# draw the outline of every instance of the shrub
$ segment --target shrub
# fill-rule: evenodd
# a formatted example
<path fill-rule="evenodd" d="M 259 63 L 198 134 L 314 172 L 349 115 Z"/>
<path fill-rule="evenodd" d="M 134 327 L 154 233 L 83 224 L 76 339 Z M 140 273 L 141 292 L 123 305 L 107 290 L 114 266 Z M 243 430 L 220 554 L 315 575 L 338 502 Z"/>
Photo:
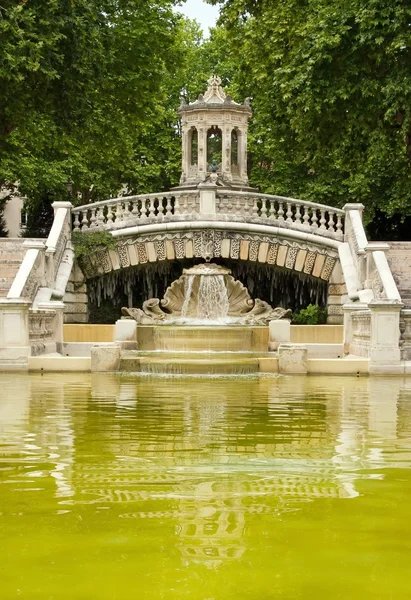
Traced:
<path fill-rule="evenodd" d="M 325 324 L 327 316 L 327 310 L 323 309 L 316 305 L 309 304 L 306 309 L 301 309 L 298 313 L 294 313 L 292 317 L 292 323 L 302 325 L 312 325 Z"/>

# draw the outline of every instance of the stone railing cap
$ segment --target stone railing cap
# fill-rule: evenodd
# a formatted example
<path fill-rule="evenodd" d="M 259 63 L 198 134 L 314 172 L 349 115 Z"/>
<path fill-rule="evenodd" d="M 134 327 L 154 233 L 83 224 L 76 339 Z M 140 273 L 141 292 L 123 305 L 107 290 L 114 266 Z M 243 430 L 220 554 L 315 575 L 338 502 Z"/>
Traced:
<path fill-rule="evenodd" d="M 348 203 L 343 206 L 343 210 L 347 211 L 350 210 L 357 210 L 362 212 L 364 210 L 365 206 L 361 203 Z"/>
<path fill-rule="evenodd" d="M 384 242 L 369 242 L 365 248 L 365 252 L 382 251 L 389 250 L 390 247 L 388 243 Z"/>

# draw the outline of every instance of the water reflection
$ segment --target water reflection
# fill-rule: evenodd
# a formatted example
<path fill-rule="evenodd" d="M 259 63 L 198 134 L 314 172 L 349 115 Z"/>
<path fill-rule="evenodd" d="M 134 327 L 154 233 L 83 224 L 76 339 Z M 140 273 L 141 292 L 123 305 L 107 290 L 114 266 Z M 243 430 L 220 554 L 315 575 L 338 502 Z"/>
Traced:
<path fill-rule="evenodd" d="M 360 482 L 369 479 L 382 480 L 387 469 L 411 467 L 411 381 L 394 379 L 313 378 L 289 377 L 228 380 L 138 379 L 113 375 L 67 375 L 61 376 L 0 376 L 3 393 L 0 403 L 0 486 L 2 511 L 19 504 L 19 493 L 24 491 L 36 503 L 40 492 L 44 502 L 60 513 L 112 510 L 112 518 L 136 521 L 148 519 L 173 525 L 174 542 L 184 564 L 200 563 L 212 568 L 242 558 L 248 547 L 247 524 L 255 514 L 273 520 L 300 509 L 301 504 L 321 499 L 355 499 L 361 495 Z"/>

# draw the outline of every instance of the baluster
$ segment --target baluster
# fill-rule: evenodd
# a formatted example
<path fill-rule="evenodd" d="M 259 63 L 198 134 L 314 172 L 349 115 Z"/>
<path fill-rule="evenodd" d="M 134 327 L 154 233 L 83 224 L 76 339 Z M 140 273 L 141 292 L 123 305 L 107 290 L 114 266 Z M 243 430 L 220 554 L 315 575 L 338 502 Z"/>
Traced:
<path fill-rule="evenodd" d="M 141 201 L 141 217 L 140 217 L 142 221 L 146 221 L 148 217 L 147 218 L 148 213 L 147 208 L 147 200 L 146 198 L 142 198 Z"/>
<path fill-rule="evenodd" d="M 129 201 L 126 200 L 124 203 L 123 221 L 127 223 L 129 221 L 131 216 L 129 208 Z"/>
<path fill-rule="evenodd" d="M 309 221 L 310 217 L 309 214 L 309 210 L 307 206 L 304 206 L 303 222 L 303 226 L 308 227 L 310 226 Z"/>
<path fill-rule="evenodd" d="M 116 216 L 115 222 L 116 226 L 119 226 L 122 222 L 123 209 L 122 202 L 118 202 L 115 206 L 115 218 Z"/>
<path fill-rule="evenodd" d="M 135 221 L 137 220 L 139 216 L 138 201 L 139 200 L 136 200 L 132 202 L 132 210 L 131 212 L 132 220 Z"/>
<path fill-rule="evenodd" d="M 286 217 L 287 217 L 286 222 L 291 223 L 293 222 L 292 218 L 293 214 L 292 211 L 292 204 L 289 202 L 286 203 L 287 208 Z"/>
<path fill-rule="evenodd" d="M 334 212 L 329 212 L 328 226 L 328 230 L 332 232 L 336 231 L 334 226 L 335 224 L 334 218 L 335 214 Z"/>
<path fill-rule="evenodd" d="M 153 198 L 148 198 L 147 211 L 147 216 L 149 219 L 155 217 L 155 199 Z"/>
<path fill-rule="evenodd" d="M 326 210 L 322 209 L 320 211 L 320 230 L 326 230 L 325 224 L 326 222 L 325 215 L 325 211 Z"/>
<path fill-rule="evenodd" d="M 342 222 L 342 218 L 341 214 L 338 214 L 337 217 L 337 223 L 336 228 L 338 237 L 341 238 L 343 237 L 343 233 L 342 230 L 343 226 Z"/>
<path fill-rule="evenodd" d="M 276 218 L 276 213 L 275 202 L 274 200 L 270 200 L 269 203 L 269 219 L 271 220 L 275 220 Z"/>
<path fill-rule="evenodd" d="M 107 228 L 112 228 L 112 227 L 114 223 L 113 219 L 114 215 L 113 213 L 112 206 L 111 205 L 108 205 L 107 210 L 107 219 L 106 224 Z"/>
<path fill-rule="evenodd" d="M 245 199 L 243 207 L 243 212 L 245 221 L 247 221 L 249 214 L 250 210 L 249 201 L 247 197 L 245 197 Z"/>
<path fill-rule="evenodd" d="M 251 209 L 251 214 L 252 218 L 258 218 L 259 216 L 260 210 L 258 206 L 258 198 L 252 198 L 251 200 L 252 204 Z"/>
<path fill-rule="evenodd" d="M 172 203 L 171 198 L 169 195 L 166 199 L 165 216 L 166 217 L 168 218 L 171 217 L 172 213 Z"/>
<path fill-rule="evenodd" d="M 176 195 L 174 201 L 174 216 L 179 215 L 180 215 L 180 208 L 179 197 L 180 196 Z"/>
<path fill-rule="evenodd" d="M 89 223 L 87 213 L 87 209 L 82 211 L 81 210 L 82 220 L 81 222 L 82 226 L 81 228 L 83 232 L 89 229 Z"/>
<path fill-rule="evenodd" d="M 105 227 L 104 226 L 104 206 L 100 207 L 99 207 L 96 212 L 96 218 L 95 225 L 97 229 Z"/>
<path fill-rule="evenodd" d="M 284 213 L 283 206 L 283 202 L 279 202 L 278 216 L 278 220 L 281 222 L 284 222 L 284 216 L 283 218 Z"/>
<path fill-rule="evenodd" d="M 78 232 L 76 231 L 80 231 L 80 226 L 79 215 L 78 211 L 74 213 L 73 231 Z"/>
<path fill-rule="evenodd" d="M 91 210 L 90 224 L 89 228 L 91 229 L 93 229 L 95 228 L 96 214 L 96 208 L 94 208 L 92 209 Z"/>
<path fill-rule="evenodd" d="M 237 217 L 240 217 L 241 215 L 241 208 L 242 210 L 240 196 L 237 196 L 237 198 L 235 206 L 235 213 Z"/>
<path fill-rule="evenodd" d="M 317 209 L 314 208 L 312 213 L 311 222 L 311 226 L 313 229 L 317 229 L 318 227 L 318 222 L 317 224 L 318 219 L 317 214 Z"/>
<path fill-rule="evenodd" d="M 187 196 L 186 194 L 182 196 L 183 200 L 182 211 L 182 215 L 185 216 L 186 216 L 188 210 L 187 203 Z"/>
<path fill-rule="evenodd" d="M 300 210 L 301 204 L 297 203 L 295 205 L 295 224 L 300 225 L 302 224 L 301 218 L 301 214 Z"/>
<path fill-rule="evenodd" d="M 233 208 L 232 197 L 230 196 L 228 196 L 227 209 L 227 213 L 230 214 L 233 212 Z"/>

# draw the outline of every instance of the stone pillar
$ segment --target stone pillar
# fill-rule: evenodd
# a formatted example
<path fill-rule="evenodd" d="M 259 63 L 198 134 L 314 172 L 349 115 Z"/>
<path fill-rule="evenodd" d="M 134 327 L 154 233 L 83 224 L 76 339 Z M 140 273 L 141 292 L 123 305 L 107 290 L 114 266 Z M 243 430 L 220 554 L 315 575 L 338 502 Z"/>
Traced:
<path fill-rule="evenodd" d="M 248 183 L 247 168 L 247 131 L 242 128 L 237 130 L 238 136 L 238 159 L 240 178 Z"/>
<path fill-rule="evenodd" d="M 64 323 L 88 323 L 88 299 L 86 282 L 83 274 L 76 261 L 73 266 L 63 299 L 65 305 L 64 318 Z"/>
<path fill-rule="evenodd" d="M 203 127 L 198 128 L 198 170 L 199 178 L 203 181 L 205 180 L 207 172 L 207 130 Z"/>
<path fill-rule="evenodd" d="M 183 126 L 182 133 L 182 166 L 181 183 L 185 182 L 189 174 L 188 163 L 188 141 L 189 129 L 187 126 Z"/>
<path fill-rule="evenodd" d="M 127 350 L 137 350 L 137 322 L 133 319 L 118 319 L 115 324 L 115 342 L 120 345 L 122 349 Z"/>
<path fill-rule="evenodd" d="M 222 130 L 222 163 L 221 167 L 223 175 L 229 180 L 233 179 L 232 178 L 231 167 L 231 126 L 224 126 Z"/>
<path fill-rule="evenodd" d="M 280 344 L 289 343 L 290 341 L 290 328 L 291 324 L 289 320 L 285 319 L 281 319 L 277 320 L 273 320 L 269 322 L 269 351 L 276 351 Z"/>
<path fill-rule="evenodd" d="M 402 372 L 403 368 L 400 363 L 400 312 L 404 305 L 397 300 L 389 300 L 383 299 L 371 301 L 368 306 L 371 312 L 371 331 L 370 354 L 370 373 L 381 374 L 393 374 Z"/>
<path fill-rule="evenodd" d="M 328 286 L 327 311 L 327 324 L 342 324 L 344 319 L 343 314 L 343 306 L 347 299 L 347 290 L 344 279 L 340 262 L 338 261 L 333 269 Z"/>
<path fill-rule="evenodd" d="M 211 181 L 210 184 L 208 181 L 202 183 L 198 185 L 200 192 L 200 215 L 208 216 L 216 214 L 216 195 L 217 185 Z M 215 174 L 211 174 L 210 180 L 212 179 Z"/>
<path fill-rule="evenodd" d="M 28 370 L 28 359 L 31 353 L 29 338 L 29 308 L 32 303 L 24 300 L 8 300 L 0 299 L 0 370 Z"/>

